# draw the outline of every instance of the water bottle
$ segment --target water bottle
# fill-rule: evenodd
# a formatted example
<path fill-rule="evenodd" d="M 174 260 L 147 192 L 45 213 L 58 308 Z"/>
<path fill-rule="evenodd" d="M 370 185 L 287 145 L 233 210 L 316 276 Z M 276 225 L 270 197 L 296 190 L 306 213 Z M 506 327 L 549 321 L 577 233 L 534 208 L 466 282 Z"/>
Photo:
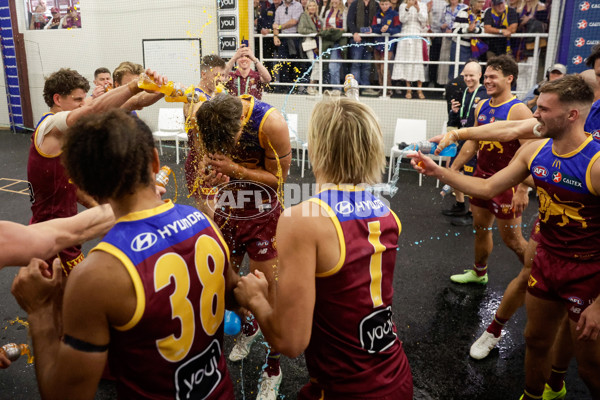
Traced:
<path fill-rule="evenodd" d="M 164 165 L 159 171 L 157 175 L 156 176 L 156 185 L 164 187 L 168 184 L 169 180 L 168 174 L 172 173 L 172 172 L 171 168 L 165 165 Z"/>
<path fill-rule="evenodd" d="M 357 101 L 359 101 L 359 87 L 358 83 L 353 74 L 347 74 L 345 78 L 344 87 L 344 91 L 346 95 L 346 97 L 351 98 Z"/>
<path fill-rule="evenodd" d="M 241 331 L 241 321 L 238 315 L 234 312 L 227 310 L 225 310 L 224 326 L 224 330 L 226 334 L 231 336 L 236 335 Z"/>
<path fill-rule="evenodd" d="M 446 184 L 442 187 L 440 194 L 443 198 L 444 197 L 448 194 L 452 192 L 452 187 L 450 185 Z"/>
<path fill-rule="evenodd" d="M 424 140 L 405 146 L 400 145 L 403 152 L 416 151 L 420 151 L 424 154 L 434 154 L 435 151 L 438 145 L 437 143 Z M 454 143 L 445 148 L 440 152 L 439 156 L 445 156 L 452 157 L 456 156 L 457 152 L 457 145 Z"/>
<path fill-rule="evenodd" d="M 19 345 L 15 343 L 9 343 L 0 347 L 0 353 L 4 354 L 11 362 L 17 360 L 21 355 L 26 353 L 28 346 L 24 344 Z"/>

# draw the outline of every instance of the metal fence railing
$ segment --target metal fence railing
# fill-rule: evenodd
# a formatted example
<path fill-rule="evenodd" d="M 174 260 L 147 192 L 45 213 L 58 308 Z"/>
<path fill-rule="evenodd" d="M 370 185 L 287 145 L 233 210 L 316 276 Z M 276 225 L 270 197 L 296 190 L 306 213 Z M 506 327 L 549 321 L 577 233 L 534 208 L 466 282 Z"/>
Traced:
<path fill-rule="evenodd" d="M 306 74 L 304 82 L 297 81 L 292 83 L 271 81 L 270 86 L 288 87 L 291 91 L 292 87 L 315 87 L 320 95 L 326 87 L 342 88 L 342 83 L 336 84 L 324 83 L 323 74 L 323 65 L 329 63 L 354 63 L 358 61 L 346 58 L 331 60 L 323 57 L 323 47 L 322 38 L 316 34 L 303 35 L 297 34 L 279 34 L 280 39 L 297 37 L 301 38 L 312 37 L 317 40 L 321 54 L 315 58 L 314 62 L 320 65 L 320 78 L 316 84 L 309 83 L 310 73 Z M 373 46 L 384 44 L 386 49 L 393 41 L 399 41 L 405 39 L 420 39 L 429 41 L 433 37 L 455 38 L 459 44 L 461 37 L 472 38 L 504 38 L 504 36 L 495 34 L 462 35 L 451 33 L 422 33 L 421 35 L 405 34 L 400 33 L 395 35 L 383 34 L 360 34 L 364 38 L 384 37 L 384 42 L 360 45 Z M 541 39 L 548 39 L 548 33 L 539 33 L 533 34 L 525 33 L 513 34 L 511 38 L 519 39 L 534 38 L 534 46 L 532 54 L 525 63 L 529 68 L 529 82 L 535 85 L 540 61 Z M 307 63 L 311 64 L 313 60 L 305 58 L 264 58 L 264 40 L 273 40 L 273 34 L 263 35 L 257 34 L 259 50 L 259 58 L 261 62 L 282 63 Z M 430 61 L 422 61 L 426 65 L 454 65 L 454 77 L 458 76 L 460 68 L 465 62 L 460 60 L 460 47 L 458 44 L 454 53 L 450 55 L 450 60 Z M 384 60 L 363 60 L 359 62 L 375 64 L 383 62 L 383 76 L 387 77 L 393 65 L 414 63 L 413 61 L 388 59 L 388 52 L 384 52 Z M 374 89 L 383 90 L 382 95 L 387 96 L 391 90 L 405 90 L 418 88 L 405 86 L 396 86 L 390 87 L 387 83 L 387 79 L 383 79 L 383 85 L 361 85 L 361 89 Z M 424 86 L 418 90 L 433 92 L 444 92 L 443 88 L 428 87 Z M 342 36 L 351 39 L 353 35 L 345 32 Z M 514 93 L 519 94 L 525 93 L 526 89 Z M 343 47 L 357 46 L 349 43 Z"/>

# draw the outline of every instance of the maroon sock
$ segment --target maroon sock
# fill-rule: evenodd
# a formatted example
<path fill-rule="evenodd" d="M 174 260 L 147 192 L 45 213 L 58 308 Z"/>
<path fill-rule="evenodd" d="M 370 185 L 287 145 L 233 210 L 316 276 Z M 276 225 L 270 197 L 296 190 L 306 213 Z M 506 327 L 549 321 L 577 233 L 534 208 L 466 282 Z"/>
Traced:
<path fill-rule="evenodd" d="M 559 392 L 563 389 L 564 381 L 567 370 L 553 365 L 551 370 L 551 374 L 547 382 L 551 389 L 556 392 Z"/>
<path fill-rule="evenodd" d="M 496 338 L 500 336 L 503 328 L 508 319 L 504 319 L 499 317 L 497 313 L 496 313 L 492 322 L 487 328 L 487 332 L 492 333 Z"/>
<path fill-rule="evenodd" d="M 478 277 L 480 277 L 486 275 L 487 271 L 487 264 L 479 264 L 475 263 L 473 267 L 474 272 L 476 273 Z"/>
<path fill-rule="evenodd" d="M 543 392 L 543 390 L 538 394 L 537 395 L 535 391 L 528 390 L 530 389 L 525 389 L 524 392 L 524 396 L 523 394 L 522 400 L 542 400 Z"/>
<path fill-rule="evenodd" d="M 279 375 L 280 371 L 280 353 L 275 353 L 271 352 L 268 356 L 266 361 L 267 367 L 266 365 L 265 371 L 269 377 Z"/>
<path fill-rule="evenodd" d="M 253 316 L 248 318 L 248 317 L 243 319 L 242 326 L 242 332 L 247 336 L 252 336 L 258 329 L 258 324 L 255 318 Z"/>

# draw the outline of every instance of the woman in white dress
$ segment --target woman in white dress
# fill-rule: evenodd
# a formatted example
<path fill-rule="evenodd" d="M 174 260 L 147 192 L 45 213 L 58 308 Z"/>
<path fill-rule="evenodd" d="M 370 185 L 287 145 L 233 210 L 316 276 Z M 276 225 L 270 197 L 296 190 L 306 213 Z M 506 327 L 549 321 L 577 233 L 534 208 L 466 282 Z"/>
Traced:
<path fill-rule="evenodd" d="M 404 39 L 399 41 L 395 57 L 395 61 L 410 61 L 410 63 L 395 64 L 393 69 L 392 80 L 405 80 L 408 87 L 416 80 L 418 88 L 422 88 L 422 83 L 425 79 L 425 67 L 423 63 L 423 39 Z M 399 9 L 399 18 L 402 25 L 402 32 L 419 36 L 425 31 L 428 20 L 428 12 L 426 3 L 416 0 L 404 0 Z M 418 89 L 418 94 L 419 98 L 424 99 L 425 97 L 422 91 Z M 408 90 L 406 94 L 406 98 L 412 98 L 412 91 Z"/>

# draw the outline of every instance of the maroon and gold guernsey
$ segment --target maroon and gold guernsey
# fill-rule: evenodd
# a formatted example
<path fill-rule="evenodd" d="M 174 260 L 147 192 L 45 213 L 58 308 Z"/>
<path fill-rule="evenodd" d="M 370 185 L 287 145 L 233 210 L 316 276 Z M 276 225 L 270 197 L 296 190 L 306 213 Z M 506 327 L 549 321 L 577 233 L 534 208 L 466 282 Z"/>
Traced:
<path fill-rule="evenodd" d="M 336 227 L 341 255 L 338 263 L 330 272 L 316 275 L 316 297 L 311 338 L 305 353 L 306 361 L 311 380 L 324 390 L 324 396 L 369 398 L 377 399 L 393 394 L 395 399 L 412 399 L 412 374 L 392 319 L 393 276 L 397 251 L 397 244 L 401 226 L 397 217 L 381 200 L 351 185 L 322 191 L 308 201 L 318 203 L 326 212 Z"/>
<path fill-rule="evenodd" d="M 30 224 L 46 221 L 57 218 L 71 217 L 77 214 L 77 188 L 68 178 L 66 171 L 61 162 L 61 153 L 54 155 L 44 154 L 37 145 L 40 124 L 54 113 L 46 113 L 40 120 L 32 137 L 32 142 L 30 146 L 27 168 L 27 175 L 33 191 L 33 201 L 31 206 L 32 214 Z M 70 270 L 83 259 L 80 246 L 75 246 L 63 250 L 59 254 L 64 268 Z"/>
<path fill-rule="evenodd" d="M 477 155 L 477 167 L 474 176 L 479 177 L 488 178 L 508 165 L 519 148 L 520 144 L 519 140 L 513 140 L 508 142 L 488 141 L 479 141 L 479 149 Z M 513 108 L 518 104 L 523 103 L 514 96 L 510 100 L 494 106 L 490 105 L 490 99 L 483 100 L 477 110 L 475 115 L 478 126 L 483 125 L 497 121 L 510 120 L 510 115 Z"/>
<path fill-rule="evenodd" d="M 600 261 L 600 196 L 595 191 L 590 182 L 590 171 L 592 166 L 600 157 L 600 143 L 590 135 L 579 148 L 567 154 L 559 155 L 552 150 L 553 141 L 549 138 L 541 144 L 532 157 L 529 165 L 531 174 L 536 185 L 539 198 L 540 241 L 547 251 L 560 257 L 578 261 Z"/>
<path fill-rule="evenodd" d="M 93 251 L 104 251 L 119 259 L 130 275 L 136 293 L 137 303 L 133 318 L 125 325 L 111 327 L 108 357 L 111 373 L 118 379 L 117 390 L 120 399 L 234 399 L 233 388 L 228 372 L 223 349 L 223 324 L 225 308 L 226 271 L 229 266 L 229 249 L 209 218 L 191 206 L 173 205 L 170 201 L 153 209 L 129 214 L 121 218 Z"/>

